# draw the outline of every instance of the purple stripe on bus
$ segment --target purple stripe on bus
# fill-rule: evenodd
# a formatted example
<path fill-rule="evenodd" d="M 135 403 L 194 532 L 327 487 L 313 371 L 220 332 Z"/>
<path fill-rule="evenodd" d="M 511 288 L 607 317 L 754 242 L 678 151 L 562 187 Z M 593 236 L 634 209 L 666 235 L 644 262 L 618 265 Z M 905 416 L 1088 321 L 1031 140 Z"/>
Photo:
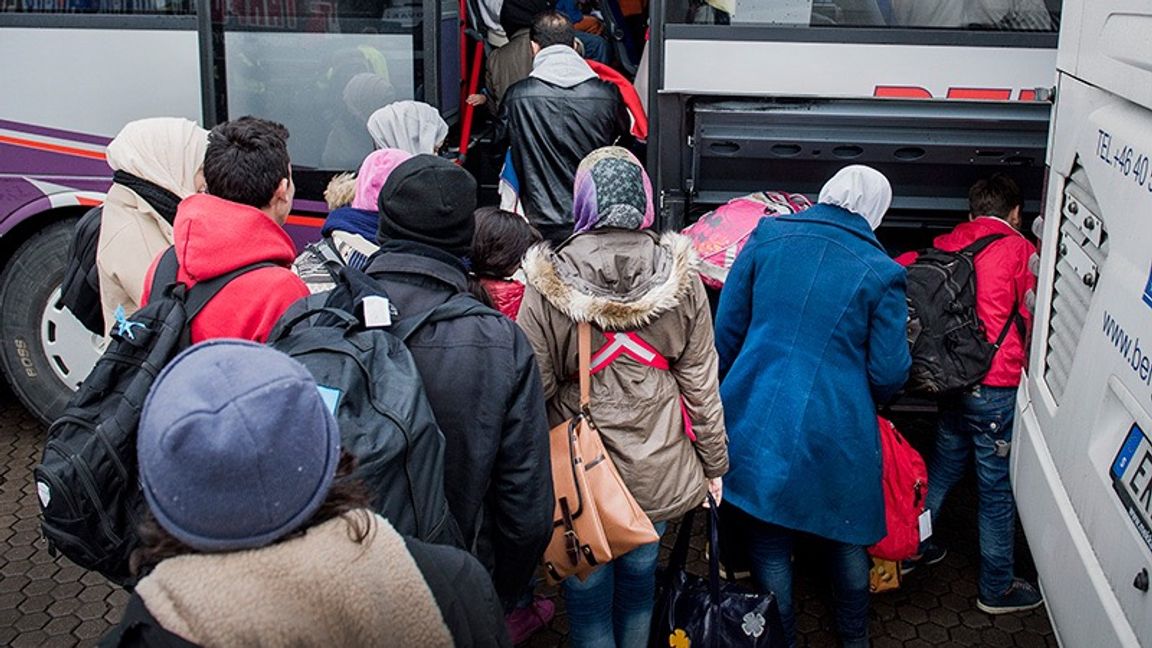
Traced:
<path fill-rule="evenodd" d="M 56 175 L 111 177 L 111 168 L 102 160 L 92 159 L 67 154 L 0 143 L 0 173 L 27 175 L 49 174 Z"/>
<path fill-rule="evenodd" d="M 326 214 L 329 210 L 327 205 L 324 201 L 314 200 L 310 200 L 295 198 L 293 204 L 293 211 L 314 212 L 320 214 Z"/>
<path fill-rule="evenodd" d="M 0 221 L 34 200 L 45 197 L 44 193 L 24 178 L 0 177 Z"/>
<path fill-rule="evenodd" d="M 305 246 L 320 239 L 320 229 L 317 227 L 311 227 L 300 225 L 286 224 L 285 229 L 296 246 L 297 251 L 302 251 Z"/>
<path fill-rule="evenodd" d="M 50 209 L 51 209 L 51 201 L 46 195 L 31 201 L 16 209 L 1 220 L 0 221 L 0 236 L 6 235 L 19 224 L 25 220 Z"/>
<path fill-rule="evenodd" d="M 74 131 L 68 131 L 19 122 L 14 122 L 0 119 L 0 129 L 4 129 L 37 135 L 58 138 L 78 142 L 106 146 L 113 138 Z"/>

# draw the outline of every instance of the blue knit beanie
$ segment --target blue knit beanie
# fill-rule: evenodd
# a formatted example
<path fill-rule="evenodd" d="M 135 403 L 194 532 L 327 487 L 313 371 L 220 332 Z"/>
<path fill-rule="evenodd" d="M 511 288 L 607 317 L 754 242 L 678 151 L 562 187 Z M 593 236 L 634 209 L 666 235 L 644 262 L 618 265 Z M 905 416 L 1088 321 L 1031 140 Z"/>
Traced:
<path fill-rule="evenodd" d="M 178 355 L 160 374 L 146 399 L 140 421 L 137 446 L 141 481 L 146 501 L 159 524 L 179 541 L 201 552 L 235 551 L 265 546 L 303 526 L 326 499 L 340 457 L 340 435 L 337 423 L 325 405 L 311 374 L 300 364 L 280 352 L 252 342 L 236 340 L 215 340 L 198 344 Z"/>

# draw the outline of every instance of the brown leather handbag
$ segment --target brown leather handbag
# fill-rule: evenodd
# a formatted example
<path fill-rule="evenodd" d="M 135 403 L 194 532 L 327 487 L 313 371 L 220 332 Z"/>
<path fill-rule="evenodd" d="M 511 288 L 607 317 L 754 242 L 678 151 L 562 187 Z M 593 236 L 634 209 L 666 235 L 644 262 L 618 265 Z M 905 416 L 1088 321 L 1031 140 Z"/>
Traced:
<path fill-rule="evenodd" d="M 590 413 L 590 382 L 591 326 L 581 322 L 578 327 L 580 410 L 575 416 L 550 430 L 551 460 L 555 499 L 554 530 L 543 559 L 550 578 L 555 581 L 574 575 L 583 580 L 599 566 L 639 546 L 660 540 L 650 520 L 632 496 L 606 451 Z"/>

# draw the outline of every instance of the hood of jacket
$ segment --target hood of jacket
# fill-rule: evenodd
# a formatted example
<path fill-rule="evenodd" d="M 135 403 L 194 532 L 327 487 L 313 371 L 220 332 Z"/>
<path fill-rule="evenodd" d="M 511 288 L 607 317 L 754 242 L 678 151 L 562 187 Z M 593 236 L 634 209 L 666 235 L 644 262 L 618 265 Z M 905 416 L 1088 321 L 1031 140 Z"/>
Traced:
<path fill-rule="evenodd" d="M 980 216 L 959 224 L 952 230 L 935 238 L 932 246 L 945 251 L 957 251 L 986 236 L 999 234 L 1011 239 L 1018 239 L 1026 241 L 1023 235 L 1004 220 L 991 216 Z"/>
<path fill-rule="evenodd" d="M 534 246 L 525 256 L 523 267 L 527 280 L 546 300 L 572 320 L 592 322 L 605 330 L 627 330 L 642 327 L 678 305 L 685 294 L 692 289 L 698 270 L 699 260 L 688 238 L 676 233 L 655 234 L 651 232 L 613 229 L 601 229 L 575 236 L 555 253 L 545 245 Z"/>
<path fill-rule="evenodd" d="M 578 53 L 571 47 L 564 45 L 552 45 L 538 52 L 533 61 L 533 69 L 530 76 L 563 88 L 570 88 L 592 79 L 598 78 L 596 74 Z"/>
<path fill-rule="evenodd" d="M 295 245 L 284 229 L 258 209 L 205 194 L 196 194 L 182 201 L 178 209 L 173 231 L 174 244 L 182 273 L 196 283 L 217 277 L 242 267 L 260 262 L 268 261 L 288 268 L 296 256 Z"/>
<path fill-rule="evenodd" d="M 224 553 L 189 554 L 164 560 L 136 588 L 150 613 L 165 629 L 199 645 L 385 645 L 452 646 L 452 637 L 429 587 L 400 536 L 383 517 L 365 516 L 369 524 L 369 537 L 359 544 L 350 538 L 348 522 L 341 516 L 308 529 L 303 535 L 258 549 Z"/>

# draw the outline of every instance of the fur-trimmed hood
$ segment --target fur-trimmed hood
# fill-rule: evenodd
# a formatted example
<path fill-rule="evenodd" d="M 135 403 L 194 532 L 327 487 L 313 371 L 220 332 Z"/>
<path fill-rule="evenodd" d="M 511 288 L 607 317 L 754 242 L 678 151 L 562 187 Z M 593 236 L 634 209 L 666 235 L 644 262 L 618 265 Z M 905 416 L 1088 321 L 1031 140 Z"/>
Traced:
<path fill-rule="evenodd" d="M 678 305 L 697 279 L 699 260 L 688 238 L 676 233 L 657 234 L 627 230 L 601 229 L 576 236 L 555 252 L 544 243 L 531 248 L 525 256 L 523 267 L 528 283 L 552 305 L 574 321 L 589 321 L 606 330 L 627 330 L 643 327 Z"/>

